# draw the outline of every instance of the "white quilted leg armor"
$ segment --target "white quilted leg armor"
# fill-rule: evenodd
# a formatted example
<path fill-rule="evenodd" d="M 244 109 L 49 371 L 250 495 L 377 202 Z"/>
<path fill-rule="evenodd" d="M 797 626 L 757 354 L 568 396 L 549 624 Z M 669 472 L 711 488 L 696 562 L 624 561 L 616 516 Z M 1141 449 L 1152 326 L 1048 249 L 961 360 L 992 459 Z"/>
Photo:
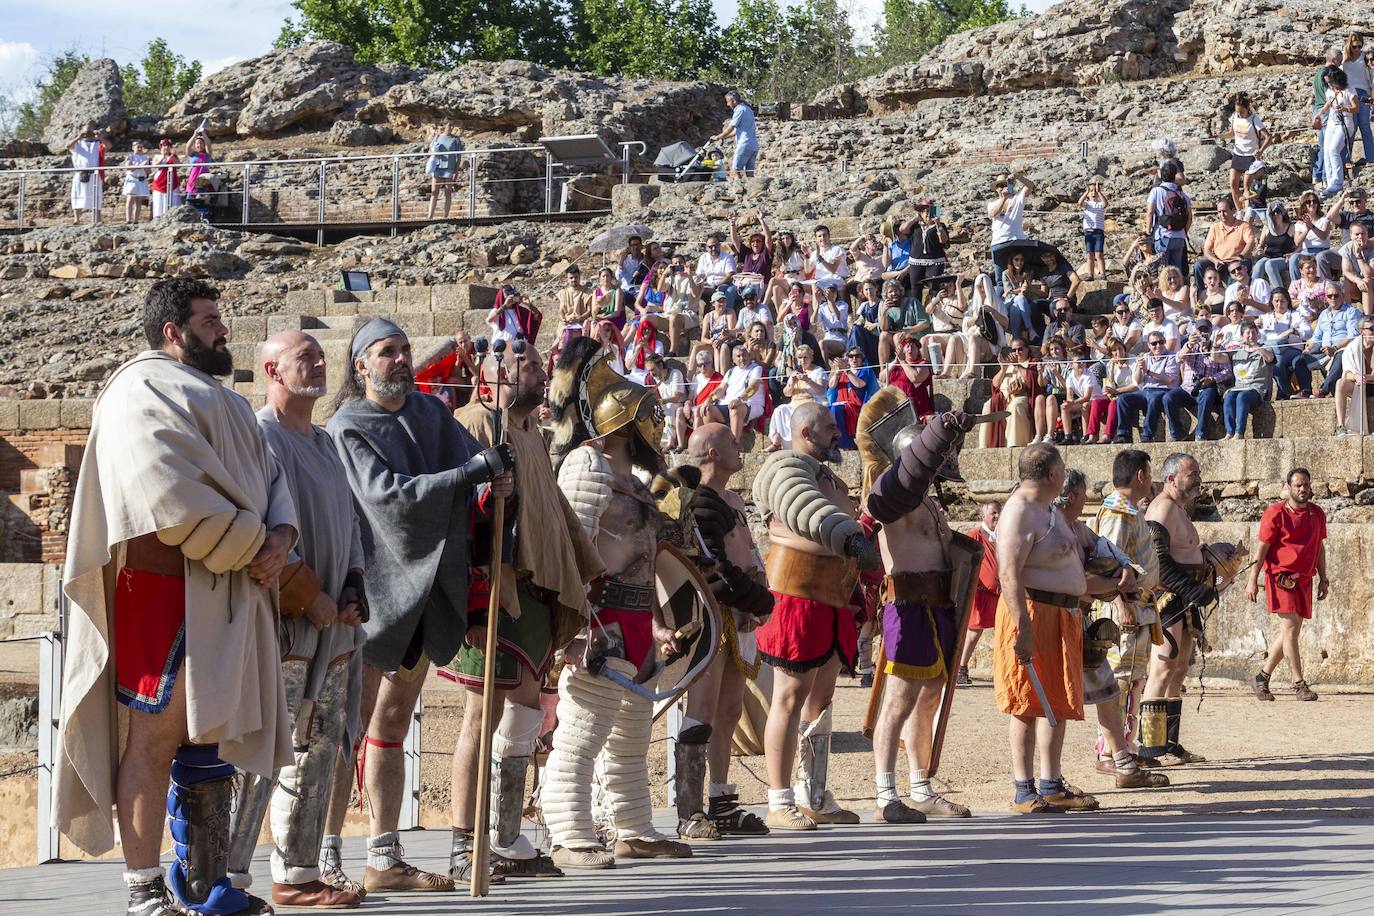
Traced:
<path fill-rule="evenodd" d="M 802 721 L 798 746 L 797 782 L 793 788 L 798 803 L 813 810 L 826 812 L 838 809 L 838 805 L 833 796 L 827 789 L 829 759 L 832 730 L 832 707 L 827 706 L 821 716 L 809 723 Z"/>
<path fill-rule="evenodd" d="M 649 700 L 622 689 L 619 710 L 604 751 L 604 790 L 616 840 L 645 839 L 664 839 L 653 829 L 647 759 L 651 735 L 653 705 Z"/>
<path fill-rule="evenodd" d="M 553 845 L 573 849 L 601 848 L 593 823 L 591 797 L 596 757 L 606 745 L 619 711 L 623 689 L 606 679 L 592 675 L 583 669 L 565 668 L 559 682 L 558 724 L 553 737 L 553 747 L 544 770 L 541 792 L 541 806 Z M 619 660 L 608 660 L 609 665 Z"/>

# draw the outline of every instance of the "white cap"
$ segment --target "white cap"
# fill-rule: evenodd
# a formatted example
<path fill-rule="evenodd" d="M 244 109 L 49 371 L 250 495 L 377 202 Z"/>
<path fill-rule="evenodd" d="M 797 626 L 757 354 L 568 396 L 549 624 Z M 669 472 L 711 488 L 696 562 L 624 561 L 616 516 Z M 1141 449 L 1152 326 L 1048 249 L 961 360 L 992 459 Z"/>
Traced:
<path fill-rule="evenodd" d="M 1253 174 L 1266 169 L 1267 165 L 1261 160 L 1255 159 L 1244 174 L 1248 175 Z"/>
<path fill-rule="evenodd" d="M 1175 156 L 1176 152 L 1176 148 L 1173 140 L 1167 137 L 1161 136 L 1153 141 L 1152 148 L 1156 154 L 1171 157 Z"/>

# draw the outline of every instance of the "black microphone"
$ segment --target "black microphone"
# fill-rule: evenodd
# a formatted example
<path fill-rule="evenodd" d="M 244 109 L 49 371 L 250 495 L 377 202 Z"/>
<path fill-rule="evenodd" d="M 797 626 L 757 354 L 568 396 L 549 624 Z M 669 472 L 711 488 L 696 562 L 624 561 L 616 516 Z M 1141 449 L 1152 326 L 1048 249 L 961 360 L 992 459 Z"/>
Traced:
<path fill-rule="evenodd" d="M 485 355 L 489 347 L 489 342 L 487 337 L 483 336 L 478 336 L 473 343 L 475 353 L 479 355 Z"/>
<path fill-rule="evenodd" d="M 514 341 L 512 345 L 513 352 L 518 358 L 525 354 L 527 347 L 527 342 L 522 338 Z"/>
<path fill-rule="evenodd" d="M 492 352 L 498 356 L 504 354 L 508 342 L 503 338 L 497 338 L 492 345 Z"/>

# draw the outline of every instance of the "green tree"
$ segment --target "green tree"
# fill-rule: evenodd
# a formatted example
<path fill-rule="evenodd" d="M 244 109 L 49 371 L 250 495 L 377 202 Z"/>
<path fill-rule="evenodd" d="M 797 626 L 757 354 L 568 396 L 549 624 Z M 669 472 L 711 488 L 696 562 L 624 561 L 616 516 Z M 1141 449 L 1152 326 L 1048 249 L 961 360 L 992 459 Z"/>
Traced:
<path fill-rule="evenodd" d="M 329 39 L 354 48 L 360 61 L 388 62 L 431 67 L 451 67 L 468 60 L 522 59 L 546 66 L 567 66 L 572 62 L 569 35 L 573 11 L 568 0 L 356 0 L 293 0 L 294 17 L 286 21 L 276 40 L 277 47 L 293 47 L 312 39 Z"/>
<path fill-rule="evenodd" d="M 165 39 L 156 38 L 146 46 L 144 57 L 139 64 L 127 64 L 120 68 L 124 84 L 124 96 L 126 108 L 131 117 L 145 115 L 162 116 L 200 80 L 202 69 L 200 61 L 188 61 L 172 52 Z"/>
<path fill-rule="evenodd" d="M 783 9 L 776 0 L 742 0 L 734 20 L 721 33 L 718 56 L 710 73 L 716 79 L 741 87 L 749 96 L 762 101 L 808 101 L 823 87 L 853 78 L 863 59 L 847 14 L 836 0 L 809 0 Z"/>
<path fill-rule="evenodd" d="M 915 62 L 955 33 L 1029 15 L 1024 6 L 1013 7 L 1008 0 L 884 0 L 882 21 L 874 34 L 873 70 Z"/>
<path fill-rule="evenodd" d="M 30 100 L 19 104 L 15 118 L 14 133 L 16 137 L 24 139 L 40 139 L 47 126 L 54 106 L 74 80 L 81 66 L 89 61 L 89 56 L 74 47 L 68 49 L 46 61 L 42 72 L 34 81 Z"/>
<path fill-rule="evenodd" d="M 577 20 L 578 42 L 577 63 L 598 73 L 683 80 L 696 78 L 709 65 L 714 54 L 717 31 L 713 7 L 710 0 L 584 0 Z"/>

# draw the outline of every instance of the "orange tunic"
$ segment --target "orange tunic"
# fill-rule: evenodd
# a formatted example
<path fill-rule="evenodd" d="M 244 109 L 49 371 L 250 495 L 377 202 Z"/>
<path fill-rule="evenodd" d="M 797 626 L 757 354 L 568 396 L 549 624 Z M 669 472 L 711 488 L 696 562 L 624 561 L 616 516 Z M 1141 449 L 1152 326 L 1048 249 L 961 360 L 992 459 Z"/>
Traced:
<path fill-rule="evenodd" d="M 1027 604 L 1034 632 L 1033 661 L 1054 716 L 1060 720 L 1082 720 L 1084 716 L 1084 696 L 1082 654 L 1082 625 L 1079 611 L 1028 599 Z M 994 646 L 994 685 L 997 704 L 1001 713 L 1017 716 L 1044 717 L 1044 711 L 1024 667 L 1017 660 L 1014 648 L 1018 631 L 1015 620 L 1004 599 L 998 601 Z"/>

